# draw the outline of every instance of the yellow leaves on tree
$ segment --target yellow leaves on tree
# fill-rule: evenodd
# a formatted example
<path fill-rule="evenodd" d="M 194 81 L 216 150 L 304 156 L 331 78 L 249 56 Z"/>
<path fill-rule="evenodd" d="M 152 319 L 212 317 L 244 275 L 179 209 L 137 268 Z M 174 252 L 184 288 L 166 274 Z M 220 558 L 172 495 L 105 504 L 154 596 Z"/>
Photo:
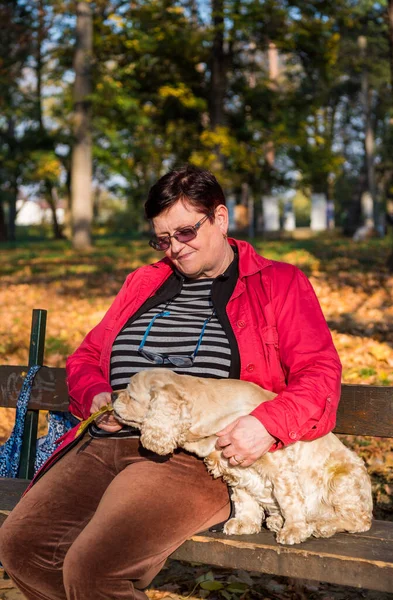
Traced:
<path fill-rule="evenodd" d="M 32 179 L 36 181 L 44 181 L 48 180 L 51 182 L 56 183 L 60 176 L 62 170 L 62 166 L 60 161 L 57 157 L 54 152 L 47 152 L 37 151 L 32 154 L 32 160 L 35 164 Z"/>
<path fill-rule="evenodd" d="M 175 86 L 171 86 L 167 85 L 161 87 L 158 91 L 159 95 L 162 99 L 175 98 L 186 108 L 191 109 L 195 109 L 202 110 L 206 109 L 206 103 L 203 99 L 198 97 L 193 94 L 190 88 L 183 83 L 179 83 L 179 84 Z"/>

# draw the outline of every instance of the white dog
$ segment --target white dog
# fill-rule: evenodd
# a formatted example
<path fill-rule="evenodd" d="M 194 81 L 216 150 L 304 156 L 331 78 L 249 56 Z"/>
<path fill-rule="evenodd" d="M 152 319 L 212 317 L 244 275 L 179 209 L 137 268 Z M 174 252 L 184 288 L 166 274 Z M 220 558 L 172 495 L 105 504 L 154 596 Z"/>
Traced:
<path fill-rule="evenodd" d="M 277 542 L 291 544 L 302 542 L 312 535 L 316 537 L 329 537 L 339 531 L 356 532 L 366 531 L 371 527 L 372 513 L 371 483 L 362 459 L 346 447 L 331 433 L 317 440 L 296 443 L 272 453 L 268 452 L 249 467 L 231 466 L 215 447 L 217 437 L 215 433 L 241 416 L 247 415 L 262 402 L 271 400 L 277 395 L 251 383 L 238 380 L 200 378 L 186 375 L 178 375 L 167 369 L 152 369 L 134 375 L 125 391 L 120 392 L 113 405 L 116 417 L 124 423 L 138 427 L 141 431 L 141 443 L 147 448 L 161 455 L 169 454 L 178 446 L 203 457 L 210 473 L 215 477 L 222 477 L 233 489 L 232 499 L 235 505 L 235 517 L 225 523 L 224 532 L 228 534 L 249 534 L 259 532 L 266 515 L 266 526 L 277 533 Z"/>

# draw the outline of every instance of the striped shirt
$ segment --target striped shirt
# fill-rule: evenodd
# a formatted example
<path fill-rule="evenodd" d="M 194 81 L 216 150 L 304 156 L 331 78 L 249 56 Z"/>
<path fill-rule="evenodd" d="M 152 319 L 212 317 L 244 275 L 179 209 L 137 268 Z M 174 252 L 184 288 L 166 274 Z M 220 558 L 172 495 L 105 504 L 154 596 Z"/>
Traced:
<path fill-rule="evenodd" d="M 111 385 L 114 390 L 124 389 L 132 375 L 142 370 L 160 366 L 171 369 L 177 373 L 217 378 L 227 378 L 229 374 L 231 355 L 228 339 L 215 313 L 211 298 L 211 290 L 214 279 L 186 280 L 179 294 L 168 302 L 159 304 L 142 315 L 130 324 L 126 324 L 114 342 L 111 357 Z M 192 366 L 186 367 L 178 367 L 171 364 L 157 365 L 138 353 L 138 349 L 150 322 L 156 315 L 165 311 L 170 315 L 157 317 L 146 338 L 143 349 L 152 353 L 189 356 L 195 351 L 204 323 L 209 318 L 198 351 Z"/>
<path fill-rule="evenodd" d="M 114 341 L 111 354 L 110 373 L 111 386 L 115 391 L 123 389 L 128 385 L 131 376 L 142 370 L 159 367 L 169 368 L 177 373 L 216 378 L 229 378 L 231 363 L 231 351 L 228 339 L 215 313 L 211 297 L 213 279 L 189 280 L 185 279 L 180 292 L 169 301 L 160 303 L 125 325 Z M 201 342 L 192 366 L 186 367 L 177 367 L 171 364 L 157 365 L 138 353 L 138 349 L 150 322 L 158 314 L 165 311 L 171 313 L 155 320 L 146 338 L 143 349 L 150 352 L 174 355 L 189 356 L 195 351 L 204 323 L 208 320 Z M 113 433 L 106 432 L 93 423 L 89 427 L 89 432 L 92 437 L 139 437 L 139 432 L 135 428 L 124 426 L 121 431 Z"/>

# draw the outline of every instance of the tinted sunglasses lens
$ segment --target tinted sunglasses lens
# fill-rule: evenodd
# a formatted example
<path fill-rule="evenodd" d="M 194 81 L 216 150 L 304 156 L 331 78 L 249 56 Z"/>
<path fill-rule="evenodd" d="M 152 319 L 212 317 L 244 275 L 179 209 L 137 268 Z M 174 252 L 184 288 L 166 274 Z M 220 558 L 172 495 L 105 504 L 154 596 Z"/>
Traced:
<path fill-rule="evenodd" d="M 153 239 L 149 241 L 149 245 L 155 249 L 155 250 L 159 250 L 164 251 L 168 249 L 170 245 L 170 241 L 167 237 L 162 239 Z"/>
<path fill-rule="evenodd" d="M 163 364 L 164 360 L 164 358 L 160 355 L 149 352 L 143 349 L 138 351 L 138 352 L 148 360 L 155 363 L 156 364 Z"/>
<path fill-rule="evenodd" d="M 177 367 L 189 367 L 193 365 L 193 359 L 192 357 L 172 356 L 167 356 L 168 361 L 173 365 Z"/>
<path fill-rule="evenodd" d="M 180 230 L 174 234 L 175 239 L 180 242 L 186 242 L 190 241 L 196 237 L 197 233 L 193 228 L 185 228 Z"/>

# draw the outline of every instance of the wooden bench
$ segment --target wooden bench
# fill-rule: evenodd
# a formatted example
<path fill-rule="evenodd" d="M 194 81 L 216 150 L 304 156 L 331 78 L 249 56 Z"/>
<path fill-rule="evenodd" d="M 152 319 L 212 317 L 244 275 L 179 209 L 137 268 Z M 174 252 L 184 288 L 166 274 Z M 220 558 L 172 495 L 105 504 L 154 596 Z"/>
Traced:
<path fill-rule="evenodd" d="M 338 534 L 329 539 L 312 538 L 300 545 L 286 546 L 277 544 L 272 533 L 264 529 L 260 534 L 247 536 L 226 536 L 222 534 L 208 532 L 196 535 L 182 545 L 171 557 L 181 560 L 284 576 L 308 579 L 393 593 L 393 522 L 375 520 L 370 531 L 362 534 Z M 0 479 L 0 511 L 3 517 L 14 507 L 32 477 L 37 433 L 38 411 L 43 410 L 67 411 L 68 399 L 64 368 L 42 367 L 36 377 L 27 414 L 19 475 L 17 479 Z M 366 436 L 393 437 L 393 387 L 350 385 L 343 385 L 341 401 L 338 413 L 336 433 Z M 19 389 L 28 367 L 0 366 L 0 407 L 15 407 Z M 44 350 L 46 311 L 34 310 L 33 315 L 29 361 L 29 365 L 42 364 Z"/>

